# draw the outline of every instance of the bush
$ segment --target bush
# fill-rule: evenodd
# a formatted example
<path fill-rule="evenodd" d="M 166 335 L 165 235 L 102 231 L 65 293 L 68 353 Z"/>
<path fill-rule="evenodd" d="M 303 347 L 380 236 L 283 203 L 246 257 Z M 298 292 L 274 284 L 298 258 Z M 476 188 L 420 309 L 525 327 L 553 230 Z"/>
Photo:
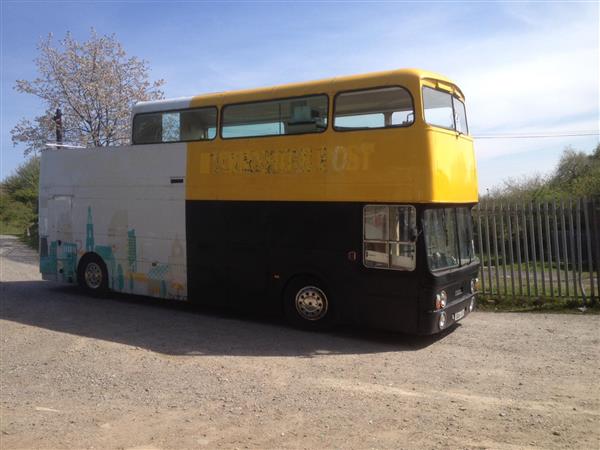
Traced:
<path fill-rule="evenodd" d="M 508 178 L 498 187 L 492 188 L 489 194 L 482 197 L 482 200 L 490 200 L 519 202 L 542 201 L 572 197 L 583 197 L 600 196 L 600 143 L 591 154 L 576 150 L 570 147 L 565 148 L 558 164 L 552 173 L 546 176 L 537 175 L 519 178 Z"/>
<path fill-rule="evenodd" d="M 16 169 L 15 173 L 6 178 L 0 185 L 0 233 L 7 234 L 19 235 L 35 247 L 37 246 L 38 199 L 39 179 L 39 157 L 32 157 Z"/>

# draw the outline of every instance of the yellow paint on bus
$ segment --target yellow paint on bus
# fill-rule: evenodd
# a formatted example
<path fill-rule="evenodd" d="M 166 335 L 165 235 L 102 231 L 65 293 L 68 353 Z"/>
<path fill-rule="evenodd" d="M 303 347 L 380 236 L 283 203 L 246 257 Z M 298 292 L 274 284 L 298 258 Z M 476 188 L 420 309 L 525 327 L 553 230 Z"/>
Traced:
<path fill-rule="evenodd" d="M 255 101 L 272 100 L 314 94 L 327 94 L 329 99 L 327 130 L 321 133 L 229 139 L 216 138 L 211 141 L 189 142 L 187 152 L 186 199 L 193 200 L 337 201 L 437 203 L 474 203 L 478 201 L 476 169 L 472 138 L 454 131 L 430 126 L 424 122 L 421 92 L 424 85 L 450 91 L 462 99 L 463 95 L 459 88 L 445 77 L 421 70 L 408 69 L 390 71 L 264 88 L 198 96 L 193 98 L 190 107 L 217 106 Z M 343 91 L 399 85 L 409 90 L 413 98 L 415 111 L 415 122 L 409 127 L 345 131 L 335 131 L 332 126 L 335 94 Z"/>

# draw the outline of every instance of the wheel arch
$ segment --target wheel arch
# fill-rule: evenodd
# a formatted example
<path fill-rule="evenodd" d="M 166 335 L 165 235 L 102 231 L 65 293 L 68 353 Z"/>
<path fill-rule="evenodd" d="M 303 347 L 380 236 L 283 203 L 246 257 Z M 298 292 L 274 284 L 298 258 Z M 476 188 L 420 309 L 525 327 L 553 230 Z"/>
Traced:
<path fill-rule="evenodd" d="M 97 253 L 93 251 L 90 251 L 85 253 L 79 258 L 76 269 L 77 275 L 82 267 L 84 267 L 81 265 L 87 261 L 87 260 L 95 258 L 99 259 L 102 263 L 108 272 L 108 267 L 102 256 Z"/>

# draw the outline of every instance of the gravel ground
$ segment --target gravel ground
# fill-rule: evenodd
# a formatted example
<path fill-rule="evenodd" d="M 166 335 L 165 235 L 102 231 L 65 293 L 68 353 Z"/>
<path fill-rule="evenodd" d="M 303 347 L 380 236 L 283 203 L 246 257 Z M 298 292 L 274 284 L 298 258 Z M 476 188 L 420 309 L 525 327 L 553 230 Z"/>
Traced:
<path fill-rule="evenodd" d="M 475 312 L 453 331 L 436 338 L 420 338 L 347 328 L 324 334 L 297 331 L 276 320 L 260 320 L 148 300 L 123 297 L 96 299 L 81 295 L 77 288 L 41 281 L 36 269 L 37 256 L 13 239 L 2 236 L 0 255 L 1 397 L 0 448 L 106 448 L 143 449 L 186 448 L 416 448 L 495 448 L 569 448 L 598 449 L 600 445 L 600 316 L 490 313 Z"/>

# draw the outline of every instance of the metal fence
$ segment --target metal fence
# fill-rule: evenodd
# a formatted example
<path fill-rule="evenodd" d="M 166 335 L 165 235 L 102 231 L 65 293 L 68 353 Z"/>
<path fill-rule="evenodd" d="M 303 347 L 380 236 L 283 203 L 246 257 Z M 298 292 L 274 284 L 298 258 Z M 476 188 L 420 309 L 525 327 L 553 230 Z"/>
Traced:
<path fill-rule="evenodd" d="M 481 262 L 480 284 L 482 293 L 501 298 L 528 298 L 552 300 L 559 299 L 599 300 L 600 294 L 600 198 L 587 199 L 582 198 L 563 201 L 538 202 L 525 204 L 482 201 L 473 211 L 475 228 L 474 239 L 476 250 Z"/>

